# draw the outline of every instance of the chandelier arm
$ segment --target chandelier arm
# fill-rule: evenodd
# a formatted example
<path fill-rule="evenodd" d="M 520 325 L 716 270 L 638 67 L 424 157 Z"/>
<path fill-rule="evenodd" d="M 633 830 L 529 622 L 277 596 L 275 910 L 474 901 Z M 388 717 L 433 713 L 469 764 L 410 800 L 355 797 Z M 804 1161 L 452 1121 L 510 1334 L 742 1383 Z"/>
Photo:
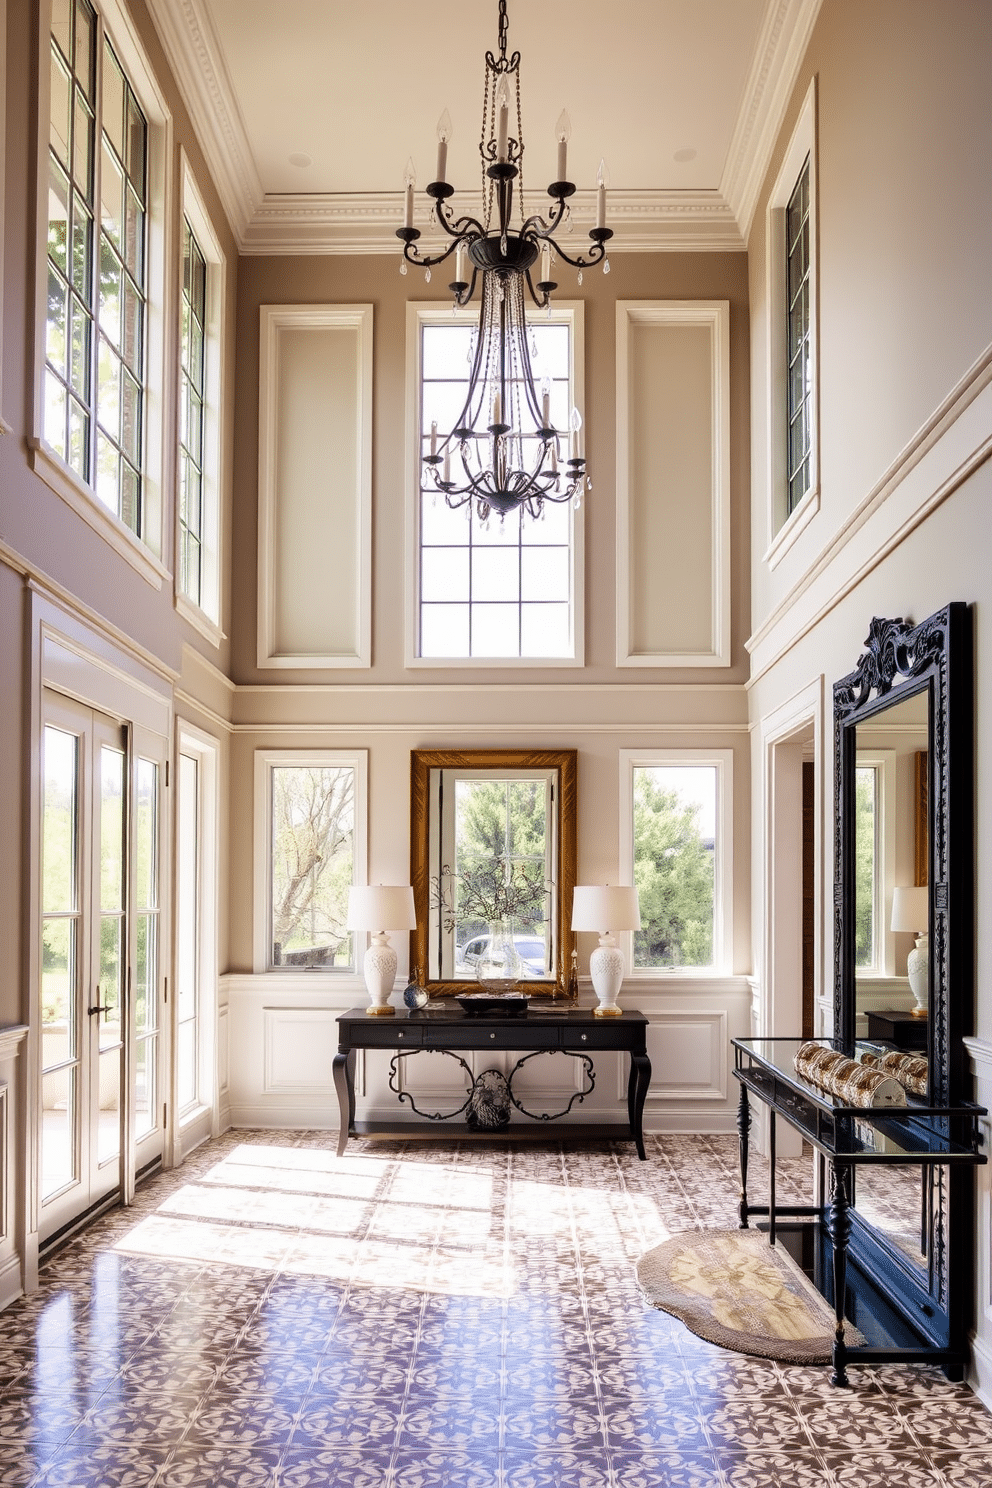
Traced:
<path fill-rule="evenodd" d="M 567 197 L 557 197 L 554 205 L 546 220 L 540 213 L 535 213 L 524 222 L 520 232 L 522 236 L 532 235 L 551 240 L 553 234 L 562 223 L 567 209 Z"/>
<path fill-rule="evenodd" d="M 588 256 L 583 257 L 582 255 L 571 256 L 561 248 L 557 241 L 548 235 L 547 241 L 551 243 L 559 257 L 565 262 L 576 268 L 582 269 L 595 266 L 602 261 L 606 254 L 605 241 L 596 241 L 588 251 Z"/>
<path fill-rule="evenodd" d="M 443 199 L 437 199 L 435 203 L 437 220 L 447 233 L 456 240 L 453 246 L 457 246 L 457 241 L 471 238 L 473 235 L 484 236 L 485 231 L 481 223 L 473 217 L 466 215 L 455 218 L 452 210 Z"/>
<path fill-rule="evenodd" d="M 545 290 L 541 296 L 536 292 L 529 267 L 525 272 L 526 283 L 532 300 L 536 308 L 543 310 L 548 308 L 550 304 L 550 293 Z"/>

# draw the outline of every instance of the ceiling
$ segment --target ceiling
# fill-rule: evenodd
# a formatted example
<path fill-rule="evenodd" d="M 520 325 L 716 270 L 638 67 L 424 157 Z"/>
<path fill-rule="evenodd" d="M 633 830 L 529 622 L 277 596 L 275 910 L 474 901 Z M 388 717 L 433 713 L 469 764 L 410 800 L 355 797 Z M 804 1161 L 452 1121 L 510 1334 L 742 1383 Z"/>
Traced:
<path fill-rule="evenodd" d="M 477 199 L 485 51 L 497 49 L 497 0 L 434 0 L 428 5 L 386 0 L 162 0 L 151 8 L 242 252 L 395 252 L 404 167 L 411 156 L 421 186 L 434 177 L 437 119 L 446 107 L 453 122 L 447 179 Z M 542 195 L 555 167 L 553 126 L 563 106 L 570 114 L 569 174 L 580 188 L 574 204 L 577 223 L 592 219 L 594 182 L 600 158 L 608 162 L 613 249 L 741 248 L 746 240 L 757 192 L 820 0 L 625 0 L 612 6 L 585 0 L 508 0 L 508 52 L 520 50 L 525 184 Z"/>

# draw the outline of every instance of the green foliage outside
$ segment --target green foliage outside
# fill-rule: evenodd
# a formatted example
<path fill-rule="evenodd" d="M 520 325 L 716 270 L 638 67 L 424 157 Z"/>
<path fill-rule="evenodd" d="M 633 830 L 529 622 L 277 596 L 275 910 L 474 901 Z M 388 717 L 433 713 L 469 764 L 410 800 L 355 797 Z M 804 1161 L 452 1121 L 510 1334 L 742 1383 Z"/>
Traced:
<path fill-rule="evenodd" d="M 855 776 L 855 967 L 872 967 L 875 963 L 875 931 L 874 927 L 876 842 L 875 812 L 876 808 L 876 773 L 873 767 L 858 767 Z"/>
<path fill-rule="evenodd" d="M 714 853 L 704 840 L 699 825 L 700 805 L 661 783 L 665 769 L 642 768 L 634 771 L 634 881 L 638 890 L 642 928 L 634 937 L 634 967 L 710 966 L 713 961 L 714 912 Z"/>
<path fill-rule="evenodd" d="M 272 772 L 272 952 L 274 965 L 332 965 L 346 968 L 352 965 L 351 935 L 346 928 L 348 890 L 353 881 L 354 779 L 352 767 L 293 767 L 276 767 Z"/>
<path fill-rule="evenodd" d="M 525 780 L 460 780 L 456 786 L 455 827 L 456 847 L 452 890 L 442 878 L 441 890 L 446 896 L 457 927 L 456 938 L 460 944 L 485 931 L 493 920 L 513 918 L 516 930 L 544 938 L 549 888 L 546 861 L 548 795 L 545 779 Z"/>

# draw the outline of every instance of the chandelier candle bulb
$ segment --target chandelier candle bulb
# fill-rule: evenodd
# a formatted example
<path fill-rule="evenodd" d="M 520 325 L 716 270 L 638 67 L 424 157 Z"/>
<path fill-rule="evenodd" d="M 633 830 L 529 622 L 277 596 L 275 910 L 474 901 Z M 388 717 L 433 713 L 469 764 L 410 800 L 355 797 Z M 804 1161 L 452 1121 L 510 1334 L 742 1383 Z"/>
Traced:
<path fill-rule="evenodd" d="M 450 452 L 447 446 L 445 448 L 443 458 L 443 469 L 442 480 L 445 485 L 450 484 Z"/>
<path fill-rule="evenodd" d="M 447 147 L 452 131 L 451 118 L 446 108 L 439 119 L 437 130 L 437 137 L 438 141 L 436 171 L 435 180 L 439 183 L 444 183 L 446 179 Z"/>
<path fill-rule="evenodd" d="M 464 243 L 459 243 L 456 252 L 456 261 L 455 278 L 458 283 L 467 283 L 466 268 L 466 249 Z"/>
<path fill-rule="evenodd" d="M 545 242 L 542 247 L 541 256 L 541 278 L 542 282 L 546 283 L 550 282 L 551 253 L 549 244 Z"/>
<path fill-rule="evenodd" d="M 432 457 L 436 457 L 437 451 L 437 422 L 432 420 L 430 438 L 430 451 Z"/>
<path fill-rule="evenodd" d="M 596 225 L 599 230 L 606 227 L 606 171 L 605 160 L 601 159 L 597 179 L 597 218 Z"/>
<path fill-rule="evenodd" d="M 414 205 L 414 192 L 416 181 L 416 171 L 411 157 L 408 161 L 404 174 L 405 194 L 405 212 L 404 225 L 407 230 L 413 227 Z"/>
<path fill-rule="evenodd" d="M 570 134 L 570 122 L 567 112 L 563 110 L 555 126 L 555 131 L 558 144 L 557 149 L 557 182 L 566 182 L 567 158 L 567 145 Z"/>
<path fill-rule="evenodd" d="M 507 80 L 505 74 L 501 80 L 497 93 L 498 120 L 497 127 L 497 159 L 499 163 L 505 163 L 508 155 L 508 125 L 509 103 Z"/>
<path fill-rule="evenodd" d="M 495 392 L 493 402 L 493 424 L 498 425 L 502 423 L 502 398 L 500 392 Z"/>

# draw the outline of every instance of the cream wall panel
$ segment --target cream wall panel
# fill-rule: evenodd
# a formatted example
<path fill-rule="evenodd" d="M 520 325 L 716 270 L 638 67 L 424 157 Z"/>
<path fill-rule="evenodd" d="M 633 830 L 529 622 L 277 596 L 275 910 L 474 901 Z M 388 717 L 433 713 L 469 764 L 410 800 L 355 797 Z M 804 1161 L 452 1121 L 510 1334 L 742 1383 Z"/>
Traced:
<path fill-rule="evenodd" d="M 617 311 L 617 666 L 730 666 L 729 522 L 730 510 L 729 304 L 724 302 L 618 302 Z"/>
<path fill-rule="evenodd" d="M 311 1094 L 326 1095 L 333 1056 L 337 1046 L 337 1033 L 333 1013 L 324 1009 L 266 1008 L 264 1012 L 264 1091 L 268 1094 Z"/>
<path fill-rule="evenodd" d="M 370 663 L 370 601 L 372 306 L 262 306 L 261 311 L 259 464 L 259 667 L 367 667 Z"/>
<path fill-rule="evenodd" d="M 648 1052 L 652 1062 L 652 1079 L 647 1100 L 650 1105 L 667 1100 L 702 1100 L 725 1101 L 728 1095 L 729 1065 L 728 1014 L 722 1010 L 707 1011 L 672 1009 L 654 1015 L 648 1034 Z"/>

